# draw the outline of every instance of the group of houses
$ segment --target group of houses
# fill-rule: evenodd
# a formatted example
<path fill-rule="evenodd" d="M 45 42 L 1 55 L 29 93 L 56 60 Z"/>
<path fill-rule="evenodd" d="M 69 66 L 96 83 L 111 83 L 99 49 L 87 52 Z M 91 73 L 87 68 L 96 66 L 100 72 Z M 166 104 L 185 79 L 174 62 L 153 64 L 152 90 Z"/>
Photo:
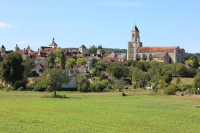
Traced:
<path fill-rule="evenodd" d="M 137 26 L 135 25 L 132 30 L 131 33 L 131 40 L 128 44 L 127 53 L 110 53 L 107 57 L 103 57 L 102 53 L 102 49 L 98 49 L 96 53 L 91 54 L 93 55 L 87 56 L 86 57 L 82 54 L 87 53 L 87 47 L 83 45 L 79 47 L 79 50 L 71 50 L 65 49 L 65 60 L 67 63 L 67 60 L 73 56 L 74 56 L 78 59 L 79 58 L 84 58 L 88 61 L 86 65 L 74 65 L 74 68 L 78 69 L 80 73 L 85 73 L 89 72 L 90 68 L 89 67 L 89 63 L 92 58 L 99 58 L 101 59 L 103 63 L 107 64 L 116 63 L 120 63 L 124 65 L 128 65 L 127 59 L 142 60 L 146 60 L 144 61 L 149 62 L 152 60 L 156 60 L 160 62 L 164 62 L 165 61 L 171 64 L 178 62 L 184 62 L 185 60 L 185 51 L 184 49 L 180 49 L 179 46 L 167 47 L 143 47 L 141 42 L 140 41 L 139 31 Z M 35 65 L 32 71 L 36 71 L 38 73 L 42 73 L 47 69 L 49 68 L 48 60 L 47 58 L 48 54 L 55 51 L 61 47 L 58 48 L 58 44 L 55 43 L 55 39 L 53 37 L 52 42 L 52 43 L 47 46 L 41 46 L 37 51 L 33 51 L 29 45 L 27 48 L 21 49 L 19 48 L 17 44 L 16 43 L 15 51 L 6 51 L 6 48 L 2 45 L 0 49 L 1 53 L 1 55 L 6 55 L 11 52 L 18 52 L 23 57 L 27 57 L 27 56 L 32 59 L 34 56 L 34 61 Z M 76 87 L 75 85 L 77 81 L 77 77 L 76 73 L 72 70 L 67 70 L 66 72 L 72 80 L 70 82 L 72 81 L 71 85 L 63 85 L 66 87 Z M 57 63 L 54 65 L 59 68 L 61 64 Z M 60 57 L 55 57 L 58 58 Z"/>

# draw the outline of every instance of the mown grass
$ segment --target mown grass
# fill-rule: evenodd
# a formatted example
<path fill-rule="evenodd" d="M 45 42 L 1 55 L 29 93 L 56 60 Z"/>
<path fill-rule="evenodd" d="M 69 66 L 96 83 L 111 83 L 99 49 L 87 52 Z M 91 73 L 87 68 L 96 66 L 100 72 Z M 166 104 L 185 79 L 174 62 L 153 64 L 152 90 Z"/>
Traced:
<path fill-rule="evenodd" d="M 192 85 L 194 80 L 194 78 L 180 78 L 180 81 L 185 84 Z M 171 84 L 176 84 L 176 81 L 178 77 L 173 77 L 172 82 L 171 80 Z"/>
<path fill-rule="evenodd" d="M 160 132 L 186 132 L 190 133 L 199 132 L 200 128 L 199 124 L 200 122 L 200 110 L 192 107 L 199 104 L 200 98 L 171 96 L 166 96 L 160 93 L 155 93 L 148 91 L 133 90 L 131 91 L 126 91 L 127 97 L 122 97 L 120 92 L 94 93 L 61 92 L 57 92 L 60 94 L 65 95 L 70 98 L 38 98 L 43 94 L 49 94 L 46 92 L 10 92 L 0 91 L 0 129 L 1 133 L 14 132 L 12 133 L 31 132 L 57 132 L 61 133 L 68 132 L 137 132 L 153 132 L 151 133 Z"/>

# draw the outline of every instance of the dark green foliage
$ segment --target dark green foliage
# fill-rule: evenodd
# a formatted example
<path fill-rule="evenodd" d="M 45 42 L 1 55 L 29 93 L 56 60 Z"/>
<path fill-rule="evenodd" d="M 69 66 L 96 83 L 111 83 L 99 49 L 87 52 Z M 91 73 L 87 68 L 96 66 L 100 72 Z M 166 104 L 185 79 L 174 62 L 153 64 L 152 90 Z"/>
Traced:
<path fill-rule="evenodd" d="M 52 52 L 48 54 L 48 58 L 49 58 L 48 62 L 50 65 L 50 63 L 54 65 L 55 55 L 54 56 L 53 52 Z"/>
<path fill-rule="evenodd" d="M 27 78 L 27 77 L 31 77 L 32 76 L 31 67 L 35 66 L 34 65 L 34 61 L 29 58 L 28 55 L 23 59 L 24 71 L 23 75 L 24 77 L 25 82 Z"/>
<path fill-rule="evenodd" d="M 174 86 L 168 86 L 168 87 L 164 89 L 164 93 L 167 95 L 175 95 L 177 90 Z"/>
<path fill-rule="evenodd" d="M 88 53 L 84 53 L 83 55 L 84 57 L 89 56 L 91 55 Z"/>
<path fill-rule="evenodd" d="M 193 87 L 196 88 L 200 87 L 200 84 L 199 73 L 195 76 L 193 83 Z"/>
<path fill-rule="evenodd" d="M 122 64 L 114 63 L 112 64 L 111 64 L 107 67 L 106 71 L 109 73 L 112 73 L 113 76 L 119 80 L 120 78 L 124 76 L 125 72 L 124 70 L 125 70 L 123 65 Z"/>
<path fill-rule="evenodd" d="M 31 71 L 31 73 L 30 77 L 38 77 L 40 75 L 35 71 Z"/>
<path fill-rule="evenodd" d="M 91 91 L 90 88 L 90 84 L 89 80 L 85 77 L 83 77 L 79 76 L 78 79 L 77 83 L 78 81 L 78 91 L 83 92 L 87 92 Z"/>
<path fill-rule="evenodd" d="M 187 59 L 192 58 L 190 57 L 195 56 L 199 59 L 200 59 L 200 53 L 194 53 L 196 54 L 188 53 L 186 51 L 185 55 Z"/>
<path fill-rule="evenodd" d="M 87 51 L 88 54 L 96 54 L 97 52 L 97 47 L 94 45 L 90 46 L 90 47 Z"/>
<path fill-rule="evenodd" d="M 47 89 L 47 85 L 45 84 L 43 83 L 45 82 L 38 82 L 34 87 L 33 91 L 40 91 L 41 92 L 46 90 Z"/>
<path fill-rule="evenodd" d="M 3 56 L 1 56 L 1 51 L 0 53 L 0 62 L 3 61 Z"/>
<path fill-rule="evenodd" d="M 5 56 L 3 61 L 2 61 L 0 65 L 1 65 L 0 70 L 1 79 L 4 81 L 8 82 L 6 83 L 11 83 L 13 86 L 15 82 L 19 80 L 23 80 L 24 66 L 23 64 L 22 66 L 23 60 L 20 54 L 16 52 L 11 52 L 13 53 L 10 53 L 6 56 Z"/>
<path fill-rule="evenodd" d="M 198 60 L 197 59 L 193 59 L 193 63 L 192 68 L 197 69 L 198 69 L 199 65 Z"/>
<path fill-rule="evenodd" d="M 89 63 L 89 68 L 91 69 L 95 67 L 97 62 L 97 58 L 92 58 Z"/>
<path fill-rule="evenodd" d="M 23 87 L 23 90 L 26 90 L 26 82 L 20 81 L 16 81 L 14 84 L 14 90 L 17 90 L 19 87 Z M 21 91 L 22 91 L 22 90 L 21 89 Z"/>
<path fill-rule="evenodd" d="M 61 58 L 60 62 L 61 64 L 60 63 L 61 69 L 65 69 L 65 57 L 64 50 L 62 50 L 61 54 Z"/>
<path fill-rule="evenodd" d="M 109 78 L 104 74 L 106 73 L 102 72 L 99 78 L 100 80 L 100 81 L 104 79 L 105 79 Z"/>
<path fill-rule="evenodd" d="M 189 93 L 194 94 L 200 94 L 200 91 L 196 88 L 191 88 L 190 90 L 189 88 Z"/>

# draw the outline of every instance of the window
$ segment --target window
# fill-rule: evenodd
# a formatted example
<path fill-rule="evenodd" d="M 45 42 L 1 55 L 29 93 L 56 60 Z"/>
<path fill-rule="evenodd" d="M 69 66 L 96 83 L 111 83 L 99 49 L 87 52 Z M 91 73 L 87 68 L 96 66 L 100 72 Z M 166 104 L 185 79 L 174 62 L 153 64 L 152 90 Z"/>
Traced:
<path fill-rule="evenodd" d="M 132 37 L 134 37 L 134 34 L 132 34 Z"/>

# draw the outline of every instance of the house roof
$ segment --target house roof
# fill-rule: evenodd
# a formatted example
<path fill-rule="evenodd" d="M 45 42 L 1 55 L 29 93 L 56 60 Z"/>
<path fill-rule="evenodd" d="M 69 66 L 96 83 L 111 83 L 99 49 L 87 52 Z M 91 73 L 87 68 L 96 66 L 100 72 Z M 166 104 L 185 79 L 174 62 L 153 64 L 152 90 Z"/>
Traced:
<path fill-rule="evenodd" d="M 154 58 L 165 57 L 165 54 L 166 56 L 167 52 L 156 52 L 154 56 L 153 55 Z"/>
<path fill-rule="evenodd" d="M 126 53 L 119 53 L 118 57 L 116 57 L 122 59 L 126 57 Z"/>
<path fill-rule="evenodd" d="M 82 45 L 78 48 L 87 48 L 83 45 Z"/>
<path fill-rule="evenodd" d="M 69 55 L 65 55 L 65 59 L 67 60 L 68 59 L 72 57 Z"/>
<path fill-rule="evenodd" d="M 106 57 L 116 58 L 116 54 L 112 53 L 107 56 Z"/>
<path fill-rule="evenodd" d="M 178 46 L 173 46 L 171 47 L 138 47 L 140 48 L 136 51 L 139 52 L 173 52 L 176 48 L 177 50 Z"/>
<path fill-rule="evenodd" d="M 48 63 L 36 63 L 36 68 L 39 64 L 42 68 L 48 69 Z"/>
<path fill-rule="evenodd" d="M 73 68 L 79 69 L 82 68 L 86 68 L 86 65 L 73 65 Z"/>
<path fill-rule="evenodd" d="M 41 57 L 37 56 L 36 57 L 35 59 L 39 59 L 48 60 L 47 58 L 43 57 L 39 56 Z"/>

